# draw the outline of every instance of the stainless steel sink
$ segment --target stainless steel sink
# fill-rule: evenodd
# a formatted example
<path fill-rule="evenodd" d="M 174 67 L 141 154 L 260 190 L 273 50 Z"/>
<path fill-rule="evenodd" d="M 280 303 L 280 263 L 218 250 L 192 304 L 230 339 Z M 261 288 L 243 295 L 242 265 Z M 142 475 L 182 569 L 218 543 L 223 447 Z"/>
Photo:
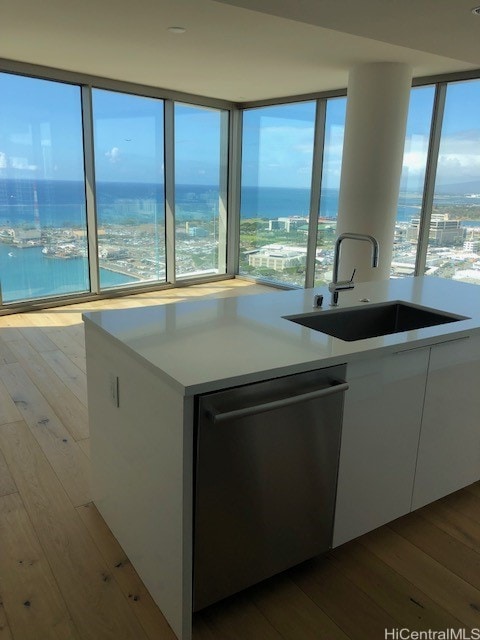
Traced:
<path fill-rule="evenodd" d="M 363 307 L 317 311 L 311 313 L 288 316 L 284 316 L 286 319 L 345 341 L 353 341 L 423 328 L 468 319 L 466 316 L 457 315 L 431 308 L 423 307 L 400 301 L 387 302 Z"/>

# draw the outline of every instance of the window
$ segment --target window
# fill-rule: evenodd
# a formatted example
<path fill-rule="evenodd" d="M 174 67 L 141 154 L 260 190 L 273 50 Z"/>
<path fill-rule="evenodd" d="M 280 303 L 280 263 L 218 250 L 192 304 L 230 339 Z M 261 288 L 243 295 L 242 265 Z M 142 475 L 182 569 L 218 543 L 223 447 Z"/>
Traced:
<path fill-rule="evenodd" d="M 441 135 L 433 206 L 429 234 L 426 267 L 426 274 L 449 278 L 480 284 L 480 127 L 478 117 L 480 110 L 480 81 L 450 83 L 447 87 L 445 107 Z"/>
<path fill-rule="evenodd" d="M 29 77 L 10 70 L 0 73 L 0 267 L 1 302 L 8 304 L 117 289 L 227 273 L 227 192 L 229 141 L 229 110 L 220 102 L 209 100 L 209 107 L 167 100 L 168 154 L 164 156 L 165 104 L 154 89 L 145 88 L 146 96 L 126 92 L 135 88 L 125 83 L 125 92 L 86 86 L 72 73 L 72 83 Z M 330 282 L 335 239 L 347 98 L 319 98 L 326 111 L 322 167 L 313 166 L 317 100 L 312 100 L 245 109 L 242 117 L 239 272 L 280 284 L 305 287 L 305 279 L 318 285 Z M 427 274 L 480 283 L 480 100 L 480 79 L 412 88 L 392 258 L 392 278 L 415 274 L 415 266 Z M 172 194 L 173 226 L 166 225 L 165 162 Z M 93 158 L 90 152 L 90 139 L 83 140 L 84 128 L 93 131 Z M 429 217 L 429 232 L 421 235 L 422 215 Z M 318 221 L 314 229 L 310 224 L 319 195 Z M 87 217 L 86 175 L 94 177 L 89 193 Z M 442 135 L 431 135 L 432 120 L 439 123 Z M 430 141 L 433 149 L 439 148 L 438 158 L 428 158 Z M 312 176 L 321 176 L 321 184 L 312 189 Z M 98 255 L 88 255 L 97 240 Z M 307 254 L 316 239 L 315 255 Z M 87 109 L 82 113 L 82 97 Z"/>
<path fill-rule="evenodd" d="M 400 191 L 396 220 L 391 272 L 393 277 L 413 276 L 415 272 L 416 256 L 426 170 L 435 90 L 434 86 L 417 87 L 411 90 L 407 123 Z"/>
<path fill-rule="evenodd" d="M 12 302 L 84 292 L 90 289 L 87 249 L 81 103 L 80 87 L 5 73 L 0 73 L 0 202 L 0 273 L 3 302 Z"/>
<path fill-rule="evenodd" d="M 336 236 L 336 224 L 338 213 L 340 181 L 347 102 L 346 98 L 327 99 L 326 109 L 325 132 L 319 217 L 317 229 L 317 244 L 315 260 L 315 285 L 319 286 L 330 282 L 332 278 L 334 247 Z"/>
<path fill-rule="evenodd" d="M 165 256 L 165 236 L 163 114 L 163 100 L 95 89 L 92 96 L 93 106 L 98 248 L 101 289 L 148 282 L 166 282 Z"/>
<path fill-rule="evenodd" d="M 175 248 L 176 278 L 195 277 L 210 274 L 226 273 L 226 231 L 228 132 L 228 113 L 224 111 L 177 103 L 174 114 L 175 122 L 174 132 L 175 140 Z"/>
<path fill-rule="evenodd" d="M 242 173 L 240 234 L 240 273 L 268 278 L 273 281 L 304 286 L 307 251 L 315 117 L 316 105 L 313 101 L 246 110 L 243 115 Z"/>

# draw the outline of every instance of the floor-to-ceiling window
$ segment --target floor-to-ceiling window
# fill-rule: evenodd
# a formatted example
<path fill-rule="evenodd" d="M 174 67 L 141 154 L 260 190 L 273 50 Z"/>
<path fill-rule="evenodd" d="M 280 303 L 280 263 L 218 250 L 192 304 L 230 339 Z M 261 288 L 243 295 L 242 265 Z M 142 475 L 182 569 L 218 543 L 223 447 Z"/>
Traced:
<path fill-rule="evenodd" d="M 317 230 L 317 243 L 315 259 L 315 285 L 320 285 L 331 281 L 332 277 L 334 246 L 336 235 L 336 225 L 338 213 L 341 170 L 346 113 L 346 97 L 327 99 L 326 104 L 325 129 L 323 152 L 322 174 L 319 215 Z"/>
<path fill-rule="evenodd" d="M 81 96 L 78 86 L 0 72 L 0 280 L 3 302 L 12 302 L 86 292 L 90 288 L 87 251 Z"/>
<path fill-rule="evenodd" d="M 97 226 L 100 288 L 104 289 L 133 283 L 154 282 L 164 283 L 166 279 L 165 254 L 164 156 L 163 100 L 109 91 L 94 89 L 92 93 L 96 190 Z"/>
<path fill-rule="evenodd" d="M 316 105 L 314 101 L 245 110 L 243 117 L 242 174 L 240 234 L 240 273 L 263 277 L 276 282 L 304 286 L 307 251 Z"/>
<path fill-rule="evenodd" d="M 69 295 L 73 296 L 149 285 L 230 273 L 235 259 L 227 251 L 227 182 L 238 170 L 228 166 L 228 158 L 241 158 L 239 272 L 286 285 L 325 284 L 331 278 L 347 98 L 323 96 L 310 100 L 253 107 L 243 110 L 241 150 L 230 139 L 229 105 L 205 98 L 204 106 L 148 88 L 139 96 L 137 87 L 107 82 L 94 88 L 72 76 L 71 82 L 30 77 L 8 69 L 0 75 L 0 282 L 5 305 Z M 480 110 L 480 80 L 449 80 L 412 89 L 396 222 L 392 269 L 392 277 L 422 273 L 480 283 L 480 131 L 477 114 Z M 165 219 L 165 175 L 169 176 L 167 184 L 169 218 Z"/>
<path fill-rule="evenodd" d="M 397 210 L 391 272 L 393 277 L 413 276 L 415 271 L 419 232 L 424 190 L 435 93 L 435 87 L 431 85 L 423 87 L 416 87 L 411 90 L 406 130 L 406 135 L 399 197 Z"/>
<path fill-rule="evenodd" d="M 226 273 L 227 164 L 228 156 L 228 112 L 175 102 L 174 118 L 175 194 L 175 269 L 177 278 Z"/>
<path fill-rule="evenodd" d="M 314 102 L 279 104 L 245 109 L 243 116 L 242 172 L 239 272 L 275 282 L 303 286 L 306 265 L 315 264 L 314 284 L 321 285 L 331 280 L 345 122 L 346 98 L 319 98 L 325 105 L 319 217 L 315 228 L 308 231 L 317 237 L 315 256 L 307 255 L 307 230 L 315 222 L 308 209 L 314 205 L 307 180 L 301 185 L 301 174 L 311 179 L 314 132 Z M 422 273 L 480 283 L 480 128 L 477 115 L 480 111 L 480 79 L 414 87 L 411 91 L 399 198 L 397 207 L 391 275 L 397 277 Z M 431 128 L 442 131 L 440 141 Z M 443 107 L 441 96 L 445 90 L 447 96 Z M 304 163 L 298 165 L 302 151 Z M 312 175 L 319 175 L 314 165 Z"/>
<path fill-rule="evenodd" d="M 454 82 L 447 85 L 445 103 L 438 158 L 433 205 L 428 236 L 428 246 L 425 269 L 427 274 L 480 284 L 480 80 L 463 82 Z"/>
<path fill-rule="evenodd" d="M 73 73 L 70 81 L 55 79 L 51 70 L 39 70 L 53 79 L 31 77 L 9 69 L 0 73 L 0 305 L 12 307 L 27 301 L 101 294 L 115 290 L 166 284 L 182 278 L 200 279 L 227 273 L 227 219 L 230 140 L 230 104 L 206 98 L 204 104 L 175 101 L 167 92 L 145 87 L 142 94 L 132 85 L 107 81 L 91 86 L 88 79 Z M 167 217 L 166 191 L 169 195 Z"/>

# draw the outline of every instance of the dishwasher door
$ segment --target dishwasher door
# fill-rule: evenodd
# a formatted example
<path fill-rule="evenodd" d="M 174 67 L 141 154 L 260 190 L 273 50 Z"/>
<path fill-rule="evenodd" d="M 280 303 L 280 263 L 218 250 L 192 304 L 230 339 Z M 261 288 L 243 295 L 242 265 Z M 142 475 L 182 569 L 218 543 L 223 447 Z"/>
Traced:
<path fill-rule="evenodd" d="M 344 396 L 346 367 L 342 365 L 203 395 L 198 398 L 197 413 L 194 530 L 194 611 L 200 609 L 327 550 L 331 547 Z"/>

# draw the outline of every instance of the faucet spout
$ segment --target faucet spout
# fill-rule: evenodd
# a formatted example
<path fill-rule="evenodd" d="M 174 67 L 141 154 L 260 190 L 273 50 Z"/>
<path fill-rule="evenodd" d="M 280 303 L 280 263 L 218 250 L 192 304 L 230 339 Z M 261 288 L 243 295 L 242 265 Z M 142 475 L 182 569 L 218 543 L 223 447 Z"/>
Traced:
<path fill-rule="evenodd" d="M 371 235 L 348 232 L 338 235 L 335 243 L 334 260 L 332 277 L 332 281 L 329 286 L 329 290 L 332 295 L 330 306 L 336 306 L 338 303 L 338 290 L 354 288 L 353 275 L 350 281 L 338 282 L 338 276 L 341 248 L 342 242 L 346 239 L 365 241 L 369 242 L 372 246 L 372 267 L 378 267 L 379 245 L 375 237 Z"/>

